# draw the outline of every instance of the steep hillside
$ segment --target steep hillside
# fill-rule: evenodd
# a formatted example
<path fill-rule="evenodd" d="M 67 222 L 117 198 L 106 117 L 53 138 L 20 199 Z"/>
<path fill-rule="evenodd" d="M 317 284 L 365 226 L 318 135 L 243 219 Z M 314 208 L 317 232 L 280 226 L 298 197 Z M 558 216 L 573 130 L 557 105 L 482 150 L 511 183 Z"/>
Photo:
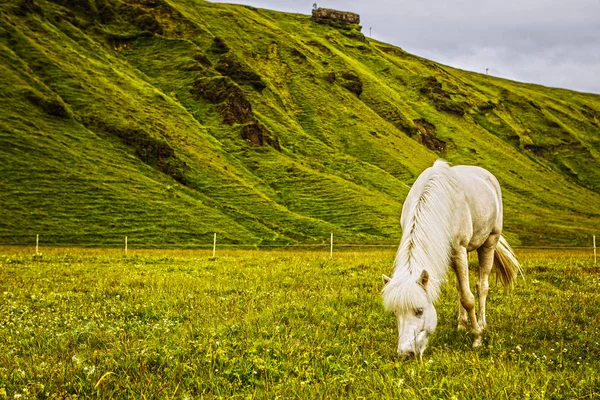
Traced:
<path fill-rule="evenodd" d="M 442 66 L 363 36 L 355 26 L 337 27 L 315 23 L 307 16 L 192 0 L 18 0 L 0 4 L 0 243 L 28 243 L 39 232 L 48 244 L 115 245 L 127 234 L 136 246 L 194 246 L 210 243 L 214 231 L 222 243 L 267 244 L 320 243 L 333 231 L 340 242 L 396 243 L 401 235 L 398 221 L 402 202 L 416 176 L 440 156 L 456 164 L 476 164 L 496 174 L 504 189 L 506 230 L 513 241 L 528 244 L 555 243 L 586 243 L 600 221 L 600 96 L 517 83 Z"/>

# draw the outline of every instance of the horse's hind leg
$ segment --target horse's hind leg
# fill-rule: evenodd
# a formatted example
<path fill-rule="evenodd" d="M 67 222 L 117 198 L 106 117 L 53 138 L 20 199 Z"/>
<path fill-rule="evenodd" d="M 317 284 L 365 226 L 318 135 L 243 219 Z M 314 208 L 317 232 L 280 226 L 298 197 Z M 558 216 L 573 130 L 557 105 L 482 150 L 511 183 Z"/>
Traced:
<path fill-rule="evenodd" d="M 489 278 L 493 265 L 495 246 L 498 240 L 498 236 L 490 236 L 484 245 L 478 249 L 479 267 L 479 279 L 477 284 L 478 300 L 479 304 L 478 321 L 481 328 L 484 329 L 487 327 L 486 318 L 486 301 L 489 290 Z"/>
<path fill-rule="evenodd" d="M 473 347 L 479 347 L 482 343 L 482 331 L 478 323 L 475 310 L 475 299 L 469 285 L 469 274 L 466 248 L 462 248 L 455 252 L 453 259 L 453 266 L 457 276 L 459 293 L 461 305 L 464 307 L 469 317 L 471 324 L 471 332 L 474 337 Z"/>

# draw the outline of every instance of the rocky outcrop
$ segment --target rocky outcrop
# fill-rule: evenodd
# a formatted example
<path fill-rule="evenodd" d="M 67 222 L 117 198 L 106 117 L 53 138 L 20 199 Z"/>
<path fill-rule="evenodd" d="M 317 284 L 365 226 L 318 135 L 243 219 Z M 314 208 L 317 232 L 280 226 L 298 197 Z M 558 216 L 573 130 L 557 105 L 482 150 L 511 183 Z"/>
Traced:
<path fill-rule="evenodd" d="M 322 24 L 330 25 L 338 28 L 349 29 L 357 28 L 360 23 L 360 16 L 356 13 L 340 11 L 332 9 L 322 8 L 318 8 L 312 10 L 312 19 L 316 22 Z"/>

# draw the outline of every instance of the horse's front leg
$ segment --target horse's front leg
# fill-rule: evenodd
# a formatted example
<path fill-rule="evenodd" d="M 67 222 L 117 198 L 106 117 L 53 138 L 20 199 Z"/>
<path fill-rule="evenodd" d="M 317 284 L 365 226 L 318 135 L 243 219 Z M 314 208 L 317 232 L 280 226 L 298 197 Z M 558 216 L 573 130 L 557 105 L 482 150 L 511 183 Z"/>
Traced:
<path fill-rule="evenodd" d="M 468 317 L 467 312 L 463 306 L 462 305 L 460 293 L 461 293 L 461 289 L 460 282 L 458 278 L 458 274 L 456 274 L 456 285 L 458 296 L 458 324 L 457 329 L 460 330 L 465 330 L 467 329 L 468 321 Z"/>
<path fill-rule="evenodd" d="M 475 299 L 469 285 L 469 275 L 467 253 L 466 248 L 461 248 L 454 252 L 453 265 L 457 278 L 460 300 L 461 304 L 465 309 L 471 323 L 471 332 L 474 338 L 473 347 L 479 347 L 482 343 L 482 331 L 478 323 L 475 310 Z"/>
<path fill-rule="evenodd" d="M 486 301 L 489 290 L 489 278 L 493 265 L 495 246 L 498 240 L 499 236 L 490 236 L 484 245 L 478 249 L 479 269 L 479 279 L 477 284 L 478 300 L 479 304 L 478 321 L 481 328 L 484 329 L 487 327 L 486 318 Z"/>

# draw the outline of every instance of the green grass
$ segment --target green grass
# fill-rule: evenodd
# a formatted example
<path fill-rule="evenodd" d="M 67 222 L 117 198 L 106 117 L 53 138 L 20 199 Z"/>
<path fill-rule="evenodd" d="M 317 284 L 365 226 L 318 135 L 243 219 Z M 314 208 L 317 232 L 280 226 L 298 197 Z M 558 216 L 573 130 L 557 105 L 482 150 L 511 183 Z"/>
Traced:
<path fill-rule="evenodd" d="M 600 96 L 524 84 L 449 68 L 409 54 L 388 44 L 349 37 L 338 29 L 313 23 L 309 16 L 192 0 L 80 0 L 67 2 L 44 0 L 9 0 L 0 4 L 0 211 L 0 243 L 25 245 L 40 233 L 47 244 L 116 247 L 125 235 L 140 247 L 194 247 L 210 243 L 214 231 L 223 243 L 268 244 L 323 243 L 333 231 L 340 242 L 369 243 L 396 243 L 401 234 L 398 220 L 403 200 L 418 174 L 440 156 L 456 164 L 477 164 L 496 174 L 504 191 L 506 229 L 513 244 L 587 244 L 600 216 Z M 445 142 L 445 150 L 433 151 L 425 146 L 429 134 Z M 418 132 L 416 119 L 434 125 L 436 132 Z"/>
<path fill-rule="evenodd" d="M 381 273 L 390 273 L 394 251 L 337 252 L 331 260 L 327 252 L 224 252 L 211 261 L 207 251 L 135 251 L 126 258 L 118 251 L 96 250 L 42 249 L 42 256 L 31 255 L 31 249 L 4 248 L 0 257 L 0 343 L 0 394 L 9 398 L 78 397 L 187 398 L 191 397 L 322 398 L 594 398 L 600 395 L 599 294 L 599 273 L 589 254 L 557 252 L 521 253 L 526 275 L 509 294 L 493 283 L 488 303 L 488 329 L 482 350 L 471 349 L 469 335 L 456 331 L 456 295 L 453 281 L 445 283 L 437 306 L 440 323 L 422 360 L 401 362 L 395 353 L 397 335 L 394 317 L 383 310 L 380 299 Z"/>

